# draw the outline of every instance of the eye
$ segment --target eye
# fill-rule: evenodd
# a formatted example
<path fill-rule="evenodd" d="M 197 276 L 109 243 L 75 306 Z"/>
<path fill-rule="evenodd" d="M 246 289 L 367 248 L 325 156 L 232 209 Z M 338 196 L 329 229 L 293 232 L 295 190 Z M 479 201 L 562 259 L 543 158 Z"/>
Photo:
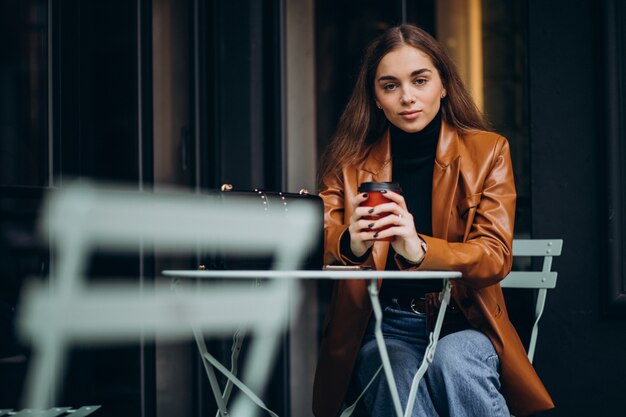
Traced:
<path fill-rule="evenodd" d="M 418 78 L 414 80 L 414 84 L 419 85 L 424 85 L 428 80 L 425 78 Z"/>
<path fill-rule="evenodd" d="M 387 91 L 392 91 L 396 89 L 397 87 L 398 86 L 394 83 L 387 83 L 383 85 L 383 89 Z"/>

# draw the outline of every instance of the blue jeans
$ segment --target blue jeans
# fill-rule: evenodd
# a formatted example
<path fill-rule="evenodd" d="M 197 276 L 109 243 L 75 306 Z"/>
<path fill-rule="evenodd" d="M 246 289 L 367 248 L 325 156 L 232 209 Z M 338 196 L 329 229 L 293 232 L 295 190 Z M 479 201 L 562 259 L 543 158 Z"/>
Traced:
<path fill-rule="evenodd" d="M 505 400 L 500 392 L 499 367 L 499 358 L 489 339 L 482 332 L 472 329 L 468 329 L 445 335 L 443 330 L 433 360 L 419 386 L 412 416 L 466 416 L 471 417 L 510 416 Z M 425 315 L 404 311 L 391 306 L 385 306 L 383 312 L 382 330 L 388 351 L 402 406 L 405 408 L 413 377 L 421 363 L 428 341 Z M 369 324 L 358 356 L 353 379 L 354 391 L 360 392 L 367 384 L 381 364 L 380 356 L 374 334 L 374 317 Z M 381 371 L 361 400 L 372 417 L 395 417 L 390 391 L 383 371 Z"/>

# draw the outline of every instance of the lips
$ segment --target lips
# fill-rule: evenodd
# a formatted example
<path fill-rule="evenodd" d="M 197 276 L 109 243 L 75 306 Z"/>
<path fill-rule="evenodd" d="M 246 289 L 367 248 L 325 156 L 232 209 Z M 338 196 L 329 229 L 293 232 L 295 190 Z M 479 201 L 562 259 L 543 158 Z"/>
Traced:
<path fill-rule="evenodd" d="M 412 120 L 418 117 L 421 112 L 420 110 L 408 110 L 406 111 L 400 112 L 399 115 L 403 118 L 407 120 Z"/>

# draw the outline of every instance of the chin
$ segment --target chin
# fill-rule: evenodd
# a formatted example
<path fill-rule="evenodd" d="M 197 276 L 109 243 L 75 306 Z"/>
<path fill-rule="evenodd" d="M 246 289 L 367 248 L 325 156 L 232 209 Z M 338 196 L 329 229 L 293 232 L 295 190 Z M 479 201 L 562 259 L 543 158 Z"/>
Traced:
<path fill-rule="evenodd" d="M 424 126 L 418 125 L 401 125 L 397 127 L 407 133 L 416 133 L 420 131 L 424 128 Z"/>

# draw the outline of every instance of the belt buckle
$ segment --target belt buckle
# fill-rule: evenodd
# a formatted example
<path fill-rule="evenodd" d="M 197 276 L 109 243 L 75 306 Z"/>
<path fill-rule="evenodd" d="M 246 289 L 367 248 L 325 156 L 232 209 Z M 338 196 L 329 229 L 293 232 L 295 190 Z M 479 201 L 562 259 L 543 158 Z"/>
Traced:
<path fill-rule="evenodd" d="M 417 314 L 424 314 L 424 312 L 419 311 L 417 308 L 416 302 L 416 298 L 412 298 L 410 302 L 410 307 L 413 312 Z"/>

